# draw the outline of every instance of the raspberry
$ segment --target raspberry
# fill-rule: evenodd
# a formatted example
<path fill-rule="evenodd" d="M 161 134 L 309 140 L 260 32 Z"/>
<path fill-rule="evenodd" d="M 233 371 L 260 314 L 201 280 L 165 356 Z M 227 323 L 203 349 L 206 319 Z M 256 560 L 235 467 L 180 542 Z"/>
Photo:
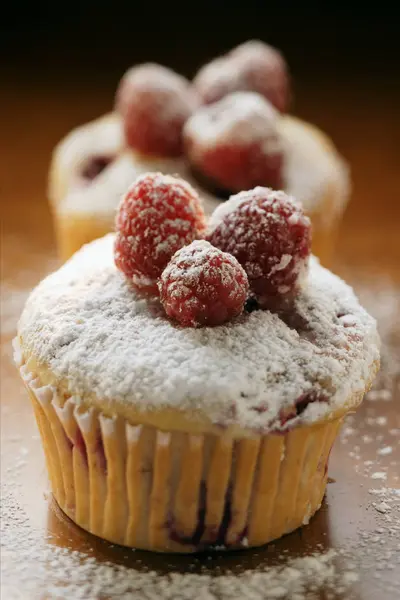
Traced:
<path fill-rule="evenodd" d="M 278 111 L 286 112 L 289 101 L 289 79 L 286 62 L 278 50 L 260 41 L 252 40 L 240 45 L 229 53 L 218 58 L 201 68 L 194 79 L 193 83 L 204 103 L 208 104 L 219 100 L 230 93 L 238 91 L 249 91 L 258 92 L 273 104 Z"/>
<path fill-rule="evenodd" d="M 121 202 L 116 219 L 115 264 L 131 280 L 136 289 L 145 294 L 157 293 L 157 281 L 166 265 L 177 250 L 204 234 L 205 226 L 205 215 L 197 192 L 186 182 L 176 177 L 159 173 L 148 173 L 139 177 L 128 190 Z"/>
<path fill-rule="evenodd" d="M 160 297 L 167 314 L 175 319 L 185 326 L 195 327 L 204 325 L 211 326 L 219 325 L 238 315 L 242 312 L 248 293 L 248 280 L 245 272 L 234 257 L 214 247 L 204 240 L 193 241 L 189 246 L 179 249 L 163 272 L 159 283 Z"/>
<path fill-rule="evenodd" d="M 250 92 L 237 92 L 226 97 L 214 104 L 200 108 L 187 122 L 184 128 L 184 141 L 187 154 L 193 167 L 223 189 L 235 192 L 251 188 L 257 185 L 264 185 L 280 189 L 282 185 L 282 165 L 283 161 L 282 142 L 278 129 L 278 112 L 260 95 Z"/>
<path fill-rule="evenodd" d="M 185 122 L 198 105 L 198 99 L 188 80 L 168 69 L 156 64 L 145 64 L 131 68 L 123 77 L 118 88 L 116 98 L 116 109 L 121 115 L 127 144 L 133 149 L 146 154 L 154 154 L 164 156 L 179 156 L 182 151 L 182 129 Z"/>
<path fill-rule="evenodd" d="M 300 205 L 291 197 L 282 192 L 260 187 L 237 194 L 217 210 L 210 220 L 210 227 L 207 238 L 213 245 L 234 255 L 246 271 L 252 294 L 263 308 L 276 306 L 276 300 L 293 296 L 307 271 L 311 240 L 311 231 L 310 220 L 305 215 Z"/>

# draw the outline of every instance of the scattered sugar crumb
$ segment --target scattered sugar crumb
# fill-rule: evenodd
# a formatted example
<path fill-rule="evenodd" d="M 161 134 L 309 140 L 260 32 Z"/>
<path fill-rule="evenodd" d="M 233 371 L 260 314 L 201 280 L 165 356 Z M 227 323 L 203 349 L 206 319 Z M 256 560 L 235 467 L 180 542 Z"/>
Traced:
<path fill-rule="evenodd" d="M 320 598 L 320 591 L 330 594 L 337 590 L 348 591 L 360 578 L 353 564 L 338 566 L 337 553 L 333 550 L 312 554 L 292 559 L 286 559 L 282 564 L 247 570 L 238 575 L 228 572 L 221 575 L 212 567 L 204 565 L 200 573 L 183 573 L 172 571 L 167 574 L 160 574 L 152 570 L 145 571 L 140 565 L 130 568 L 107 561 L 103 562 L 82 552 L 71 550 L 46 541 L 39 532 L 32 529 L 26 516 L 20 508 L 16 511 L 15 500 L 8 492 L 3 493 L 1 506 L 2 512 L 2 552 L 1 569 L 3 592 L 8 600 L 42 597 L 76 600 L 96 600 L 103 598 L 125 600 L 194 600 L 254 600 L 258 598 L 268 600 L 308 600 Z"/>
<path fill-rule="evenodd" d="M 383 456 L 385 456 L 391 454 L 393 450 L 391 446 L 386 446 L 377 450 L 377 454 Z"/>
<path fill-rule="evenodd" d="M 366 399 L 369 401 L 376 401 L 380 400 L 384 401 L 388 401 L 392 400 L 392 395 L 390 391 L 386 389 L 382 389 L 380 390 L 372 390 L 366 395 Z"/>
<path fill-rule="evenodd" d="M 370 475 L 371 479 L 378 480 L 378 479 L 383 480 L 385 480 L 387 477 L 387 473 L 385 472 L 375 472 Z"/>
<path fill-rule="evenodd" d="M 374 506 L 377 511 L 381 513 L 385 513 L 389 511 L 390 511 L 390 505 L 383 501 L 378 504 L 374 503 Z"/>

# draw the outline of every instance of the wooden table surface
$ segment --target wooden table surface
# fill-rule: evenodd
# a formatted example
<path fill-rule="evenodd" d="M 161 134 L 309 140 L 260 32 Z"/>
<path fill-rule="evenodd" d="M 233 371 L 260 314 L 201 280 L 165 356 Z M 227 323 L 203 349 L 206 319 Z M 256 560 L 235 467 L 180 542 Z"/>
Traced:
<path fill-rule="evenodd" d="M 354 184 L 352 199 L 344 220 L 333 268 L 352 283 L 369 309 L 378 319 L 383 341 L 383 369 L 374 392 L 368 396 L 360 410 L 345 425 L 332 454 L 330 469 L 331 480 L 323 506 L 310 525 L 261 550 L 197 559 L 164 557 L 112 547 L 82 532 L 59 513 L 49 497 L 43 456 L 31 408 L 12 361 L 10 345 L 18 315 L 28 292 L 46 273 L 57 266 L 51 220 L 46 201 L 46 174 L 52 147 L 71 127 L 105 112 L 111 106 L 114 81 L 73 83 L 61 80 L 50 84 L 13 84 L 2 86 L 2 108 L 0 112 L 2 244 L 1 427 L 1 478 L 4 514 L 3 519 L 2 598 L 74 598 L 67 581 L 69 576 L 48 559 L 44 570 L 39 556 L 26 549 L 28 539 L 34 544 L 79 550 L 100 562 L 107 560 L 136 569 L 155 568 L 161 571 L 195 571 L 255 569 L 286 561 L 305 554 L 333 549 L 342 557 L 337 568 L 345 572 L 351 561 L 353 577 L 349 576 L 347 583 L 357 579 L 344 593 L 319 590 L 317 598 L 400 599 L 400 498 L 394 490 L 400 488 L 400 197 L 400 91 L 366 82 L 320 83 L 298 85 L 295 112 L 321 126 L 331 134 L 351 165 Z M 83 593 L 79 598 L 105 598 L 101 591 Z M 147 598 L 144 593 L 124 597 Z M 265 590 L 265 598 L 278 597 Z"/>

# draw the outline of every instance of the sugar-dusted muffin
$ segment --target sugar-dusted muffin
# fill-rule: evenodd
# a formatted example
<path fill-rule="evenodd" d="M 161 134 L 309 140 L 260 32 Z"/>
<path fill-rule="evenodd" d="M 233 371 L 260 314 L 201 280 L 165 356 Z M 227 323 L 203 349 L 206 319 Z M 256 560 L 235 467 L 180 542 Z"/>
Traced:
<path fill-rule="evenodd" d="M 350 185 L 348 168 L 329 138 L 316 127 L 282 112 L 287 108 L 290 96 L 288 77 L 283 59 L 277 51 L 260 42 L 248 42 L 201 69 L 191 84 L 182 77 L 161 66 L 145 64 L 130 69 L 122 79 L 117 92 L 115 111 L 76 129 L 65 137 L 54 150 L 49 179 L 49 196 L 54 219 L 60 257 L 66 259 L 84 244 L 112 230 L 116 210 L 121 194 L 137 175 L 151 170 L 180 175 L 192 183 L 202 196 L 208 213 L 233 193 L 259 185 L 283 189 L 301 201 L 314 226 L 313 251 L 324 262 L 329 262 L 341 216 L 348 200 Z"/>
<path fill-rule="evenodd" d="M 184 239 L 182 248 L 159 264 L 161 248 L 175 252 L 178 236 L 188 232 L 180 213 L 193 218 L 192 238 L 202 230 L 202 216 L 192 189 L 186 186 L 177 187 L 173 179 L 157 175 L 139 179 L 124 198 L 117 221 L 117 239 L 112 233 L 84 247 L 31 293 L 20 320 L 16 342 L 16 361 L 31 398 L 43 442 L 53 493 L 60 507 L 76 523 L 89 532 L 119 544 L 163 552 L 193 552 L 212 546 L 236 548 L 262 545 L 307 523 L 320 506 L 326 489 L 328 457 L 343 417 L 359 405 L 379 366 L 379 342 L 375 322 L 359 304 L 351 288 L 308 255 L 308 221 L 297 206 L 283 194 L 257 188 L 222 224 L 217 237 L 213 229 L 208 241 Z M 256 256 L 238 236 L 231 255 L 222 249 L 234 213 L 238 219 L 252 219 L 250 240 L 256 240 Z M 146 237 L 146 223 L 152 201 L 157 210 L 152 212 L 153 239 Z M 275 299 L 268 308 L 260 309 L 261 290 Z M 150 269 L 161 274 L 150 296 Z M 180 209 L 177 220 L 172 220 L 171 211 Z M 144 248 L 151 263 L 142 261 Z M 164 227 L 168 208 L 168 232 Z M 258 261 L 259 273 L 252 267 Z"/>

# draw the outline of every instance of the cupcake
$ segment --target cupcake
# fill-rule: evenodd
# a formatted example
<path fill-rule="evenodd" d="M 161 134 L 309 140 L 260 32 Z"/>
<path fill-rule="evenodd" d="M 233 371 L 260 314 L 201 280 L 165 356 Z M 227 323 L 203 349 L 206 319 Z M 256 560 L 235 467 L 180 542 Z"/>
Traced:
<path fill-rule="evenodd" d="M 313 224 L 313 252 L 324 262 L 329 262 L 334 245 L 335 235 L 348 198 L 350 184 L 347 166 L 328 137 L 315 127 L 286 113 L 290 103 L 290 84 L 286 63 L 278 51 L 261 42 L 250 41 L 204 66 L 191 82 L 161 65 L 147 64 L 134 67 L 125 74 L 118 87 L 114 112 L 76 129 L 58 144 L 53 154 L 49 180 L 49 197 L 54 219 L 59 254 L 65 260 L 85 243 L 112 231 L 117 205 L 126 188 L 135 177 L 150 170 L 181 175 L 197 189 L 209 214 L 232 194 L 260 185 L 284 190 L 302 203 Z"/>
<path fill-rule="evenodd" d="M 80 527 L 113 543 L 161 552 L 193 552 L 212 547 L 238 548 L 262 545 L 308 523 L 321 504 L 327 481 L 328 456 L 344 416 L 359 405 L 379 366 L 379 342 L 374 319 L 360 306 L 352 290 L 310 255 L 310 223 L 299 204 L 287 194 L 260 187 L 240 194 L 234 206 L 208 229 L 198 194 L 189 184 L 173 176 L 152 173 L 139 177 L 124 196 L 117 215 L 116 231 L 83 247 L 56 272 L 47 277 L 30 295 L 19 323 L 15 349 L 16 362 L 31 399 L 42 438 L 53 494 L 61 509 Z"/>

